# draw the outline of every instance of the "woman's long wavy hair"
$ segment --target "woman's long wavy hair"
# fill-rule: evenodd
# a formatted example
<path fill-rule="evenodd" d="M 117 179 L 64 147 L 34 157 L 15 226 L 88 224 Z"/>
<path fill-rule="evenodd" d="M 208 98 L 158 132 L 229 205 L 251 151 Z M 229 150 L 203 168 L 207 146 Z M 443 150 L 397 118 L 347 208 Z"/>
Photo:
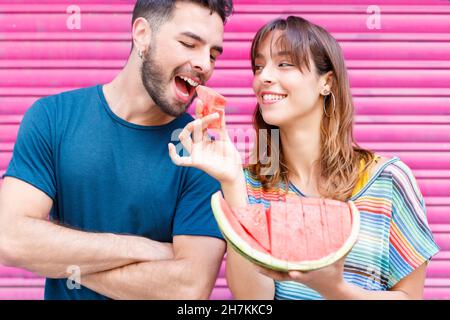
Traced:
<path fill-rule="evenodd" d="M 325 106 L 329 117 L 324 113 L 321 123 L 321 145 L 320 156 L 316 163 L 320 173 L 318 186 L 321 197 L 345 201 L 350 198 L 360 176 L 360 170 L 366 170 L 374 161 L 374 153 L 359 147 L 354 138 L 353 131 L 354 107 L 349 84 L 348 76 L 341 48 L 337 42 L 325 29 L 299 17 L 290 16 L 286 19 L 277 19 L 260 28 L 253 40 L 251 50 L 251 60 L 253 72 L 255 74 L 255 58 L 261 43 L 268 36 L 276 31 L 281 31 L 280 37 L 275 41 L 275 45 L 282 51 L 288 51 L 295 66 L 301 70 L 306 67 L 311 71 L 311 65 L 309 58 L 313 60 L 319 76 L 332 70 L 333 78 L 331 90 L 335 97 L 335 110 L 333 110 L 333 99 L 327 97 Z M 279 129 L 265 122 L 260 111 L 259 105 L 257 105 L 253 116 L 253 126 L 257 133 L 262 129 L 267 129 L 267 151 L 263 152 L 268 158 L 278 157 L 279 166 L 269 175 L 263 174 L 264 169 L 271 166 L 271 163 L 263 164 L 260 159 L 256 157 L 256 162 L 247 166 L 248 170 L 261 182 L 265 190 L 273 188 L 282 180 L 288 187 L 288 175 L 289 169 L 284 161 L 284 156 L 282 150 L 282 141 L 279 141 L 279 147 L 272 150 L 271 141 L 271 129 Z M 260 154 L 260 136 L 256 133 L 256 143 L 253 151 L 255 156 Z M 360 169 L 360 161 L 364 159 L 365 167 Z"/>

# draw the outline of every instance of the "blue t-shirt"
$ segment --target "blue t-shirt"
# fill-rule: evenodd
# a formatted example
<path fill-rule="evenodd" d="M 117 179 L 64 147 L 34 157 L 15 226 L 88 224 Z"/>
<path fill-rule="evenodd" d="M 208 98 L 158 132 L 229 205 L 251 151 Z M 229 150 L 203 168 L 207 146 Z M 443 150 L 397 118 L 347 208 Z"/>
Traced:
<path fill-rule="evenodd" d="M 157 126 L 143 126 L 129 123 L 113 113 L 106 102 L 101 85 L 40 98 L 26 113 L 21 123 L 12 158 L 5 176 L 15 177 L 28 183 L 43 191 L 54 200 L 50 218 L 62 225 L 84 231 L 139 235 L 158 241 L 170 242 L 175 235 L 195 235 L 222 238 L 211 211 L 210 196 L 220 189 L 220 184 L 207 174 L 195 168 L 179 167 L 172 163 L 168 153 L 168 143 L 173 142 L 177 147 L 179 131 L 193 119 L 189 114 L 185 114 L 165 125 Z M 80 289 L 68 289 L 67 279 L 46 279 L 45 299 L 101 299 L 105 297 L 84 287 Z"/>

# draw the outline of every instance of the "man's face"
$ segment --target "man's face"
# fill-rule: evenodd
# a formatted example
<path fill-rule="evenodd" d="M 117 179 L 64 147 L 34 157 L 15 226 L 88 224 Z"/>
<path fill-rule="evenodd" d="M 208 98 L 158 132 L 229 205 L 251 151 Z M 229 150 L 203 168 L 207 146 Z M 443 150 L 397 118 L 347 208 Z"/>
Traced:
<path fill-rule="evenodd" d="M 173 14 L 173 18 L 161 25 L 156 34 L 153 34 L 151 44 L 145 52 L 141 73 L 143 83 L 149 95 L 162 111 L 169 115 L 177 117 L 184 113 L 195 97 L 195 85 L 203 84 L 211 77 L 215 64 L 215 59 L 221 54 L 223 38 L 223 22 L 217 13 L 210 14 L 210 10 L 197 4 L 186 2 L 177 2 Z"/>

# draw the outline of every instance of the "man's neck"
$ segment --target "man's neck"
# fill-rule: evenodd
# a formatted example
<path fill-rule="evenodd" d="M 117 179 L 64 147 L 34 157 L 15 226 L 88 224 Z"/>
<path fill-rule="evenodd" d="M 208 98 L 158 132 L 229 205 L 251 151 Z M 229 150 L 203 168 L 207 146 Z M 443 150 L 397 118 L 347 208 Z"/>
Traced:
<path fill-rule="evenodd" d="M 125 67 L 111 82 L 104 85 L 103 90 L 106 100 L 111 110 L 119 117 L 130 123 L 147 126 L 162 125 L 167 124 L 175 118 L 162 112 L 148 94 L 142 83 L 140 75 L 140 64 L 135 60 L 131 56 Z"/>

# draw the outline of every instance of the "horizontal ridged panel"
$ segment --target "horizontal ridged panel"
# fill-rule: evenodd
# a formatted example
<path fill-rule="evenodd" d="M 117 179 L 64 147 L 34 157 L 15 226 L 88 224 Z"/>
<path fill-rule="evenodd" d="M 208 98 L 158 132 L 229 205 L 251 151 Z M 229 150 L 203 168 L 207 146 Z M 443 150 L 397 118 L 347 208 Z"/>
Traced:
<path fill-rule="evenodd" d="M 33 59 L 54 60 L 61 59 L 67 60 L 72 59 L 78 60 L 91 59 L 126 60 L 130 50 L 130 45 L 129 41 L 119 41 L 111 43 L 99 43 L 87 41 L 75 42 L 67 41 L 59 42 L 45 41 L 37 43 L 30 41 L 16 42 L 18 41 L 4 41 L 0 50 L 0 57 L 3 59 L 22 60 Z M 344 41 L 340 43 L 347 60 L 351 59 L 368 61 L 373 60 L 400 60 L 404 59 L 413 60 L 439 60 L 448 61 L 450 58 L 450 43 L 441 42 L 419 43 L 391 42 L 363 43 L 365 42 L 346 42 Z M 224 53 L 220 56 L 219 63 L 223 60 L 242 60 L 249 65 L 250 47 L 250 43 L 246 42 L 228 41 L 225 48 Z"/>
<path fill-rule="evenodd" d="M 89 86 L 105 82 L 111 81 L 118 71 L 116 70 L 94 70 L 90 69 L 80 70 L 75 69 L 71 70 L 52 69 L 40 70 L 4 69 L 0 74 L 0 82 L 3 87 L 32 87 L 37 86 L 41 87 L 64 86 Z M 446 70 L 349 70 L 350 83 L 352 87 L 373 88 L 400 88 L 404 87 L 413 88 L 446 88 L 450 87 L 450 73 Z M 225 87 L 229 88 L 244 87 L 251 88 L 252 84 L 252 74 L 249 69 L 235 70 L 228 70 L 220 69 L 215 71 L 208 84 L 214 87 Z M 70 70 L 71 77 L 66 76 Z"/>

